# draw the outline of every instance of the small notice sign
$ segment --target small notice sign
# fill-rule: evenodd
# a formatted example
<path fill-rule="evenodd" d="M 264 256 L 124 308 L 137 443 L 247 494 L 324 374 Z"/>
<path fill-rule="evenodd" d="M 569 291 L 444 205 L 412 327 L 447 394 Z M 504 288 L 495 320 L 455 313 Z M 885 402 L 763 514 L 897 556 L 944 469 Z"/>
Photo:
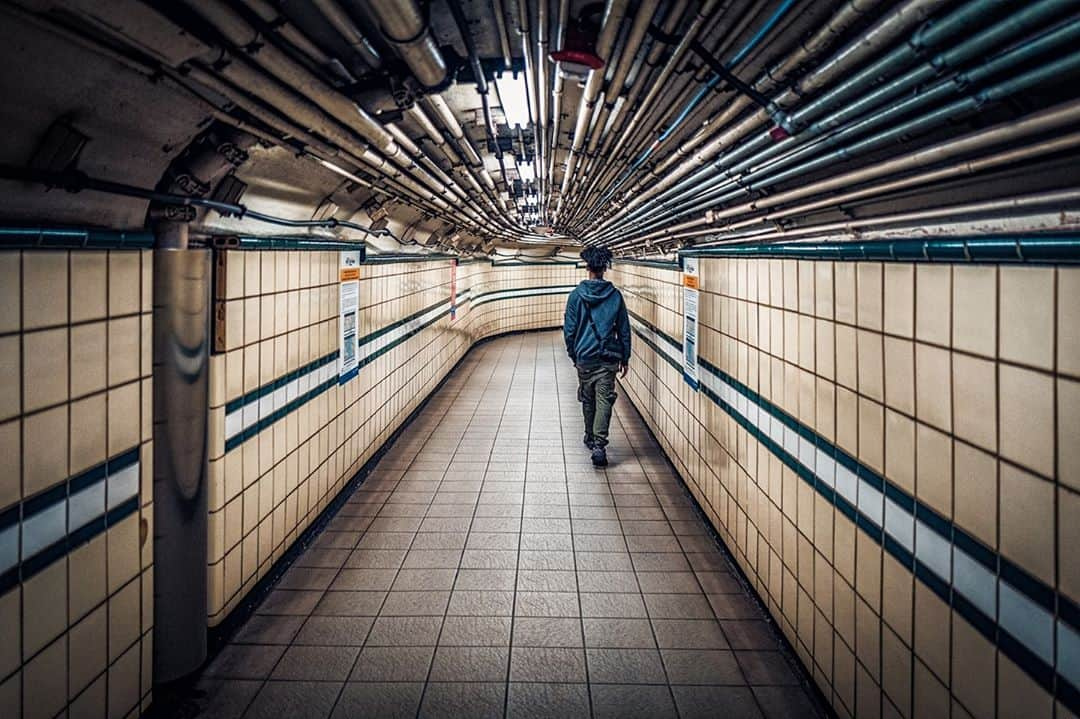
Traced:
<path fill-rule="evenodd" d="M 454 322 L 456 319 L 457 281 L 457 277 L 458 259 L 452 259 L 450 267 L 450 321 Z"/>
<path fill-rule="evenodd" d="M 696 390 L 699 388 L 698 364 L 697 360 L 699 289 L 698 261 L 696 257 L 683 257 L 683 303 L 684 325 L 683 352 L 683 371 L 684 377 L 688 384 Z"/>
<path fill-rule="evenodd" d="M 357 336 L 358 324 L 359 290 L 360 262 L 360 251 L 342 251 L 340 255 L 339 286 L 340 310 L 339 384 L 343 384 L 358 374 L 358 340 Z"/>

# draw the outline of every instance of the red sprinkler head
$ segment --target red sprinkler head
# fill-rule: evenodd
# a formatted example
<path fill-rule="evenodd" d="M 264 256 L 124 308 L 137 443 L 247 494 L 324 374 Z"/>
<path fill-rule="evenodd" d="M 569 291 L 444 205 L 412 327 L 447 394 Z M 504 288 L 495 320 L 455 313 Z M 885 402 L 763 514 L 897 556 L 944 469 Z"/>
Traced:
<path fill-rule="evenodd" d="M 776 125 L 769 130 L 769 133 L 772 140 L 778 142 L 791 137 L 791 134 L 784 128 L 780 125 Z"/>

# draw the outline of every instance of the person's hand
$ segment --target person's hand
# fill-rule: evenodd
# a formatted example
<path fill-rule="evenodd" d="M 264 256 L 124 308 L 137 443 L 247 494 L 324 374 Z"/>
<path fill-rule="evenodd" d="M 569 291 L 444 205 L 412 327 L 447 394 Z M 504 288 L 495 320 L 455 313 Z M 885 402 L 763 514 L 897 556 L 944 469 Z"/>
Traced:
<path fill-rule="evenodd" d="M 629 366 L 628 368 L 628 363 L 620 363 L 620 377 L 623 378 L 627 377 Z"/>

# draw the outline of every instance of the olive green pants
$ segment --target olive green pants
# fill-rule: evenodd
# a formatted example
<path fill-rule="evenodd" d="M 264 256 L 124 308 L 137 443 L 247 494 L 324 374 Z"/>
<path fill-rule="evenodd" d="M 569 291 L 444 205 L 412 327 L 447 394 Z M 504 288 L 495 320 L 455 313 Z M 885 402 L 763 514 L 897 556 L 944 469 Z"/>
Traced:
<path fill-rule="evenodd" d="M 609 427 L 613 406 L 617 396 L 615 390 L 615 379 L 620 367 L 616 364 L 604 364 L 588 368 L 578 368 L 579 387 L 578 398 L 582 405 L 586 435 L 591 435 L 597 447 L 605 447 L 608 443 Z"/>

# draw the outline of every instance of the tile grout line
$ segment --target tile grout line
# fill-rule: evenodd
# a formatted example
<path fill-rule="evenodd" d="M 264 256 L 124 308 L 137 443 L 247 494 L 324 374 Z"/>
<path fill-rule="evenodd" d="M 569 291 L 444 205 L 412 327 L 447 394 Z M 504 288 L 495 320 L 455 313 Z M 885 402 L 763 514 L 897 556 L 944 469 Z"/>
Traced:
<path fill-rule="evenodd" d="M 480 497 L 483 491 L 483 485 L 486 480 L 482 480 L 480 490 L 477 495 L 469 522 L 469 526 L 465 533 L 465 542 L 462 547 L 450 592 L 447 598 L 447 603 L 444 609 L 442 621 L 436 638 L 432 657 L 417 706 L 417 712 L 416 716 L 419 718 L 423 705 L 424 698 L 427 694 L 427 689 L 431 682 L 431 677 L 434 667 L 435 661 L 441 646 L 441 639 L 445 626 L 446 621 L 449 615 L 449 606 L 452 601 L 454 593 L 462 567 L 464 556 L 468 546 L 469 537 L 472 531 L 472 527 L 475 519 L 479 504 Z M 452 466 L 454 458 L 460 450 L 461 441 L 464 441 L 469 426 L 476 415 L 481 405 L 478 403 L 458 440 L 458 443 L 448 465 L 447 471 L 449 471 L 449 466 Z M 479 366 L 470 372 L 462 383 L 455 396 L 455 400 L 462 394 L 472 381 Z M 436 496 L 445 479 L 445 472 L 444 476 L 436 490 Z M 492 371 L 488 375 L 485 385 L 490 383 L 491 375 L 495 373 Z M 481 355 L 481 359 L 486 358 L 487 350 Z M 489 450 L 489 460 L 490 462 L 491 451 Z M 444 412 L 443 418 L 449 412 Z M 424 517 L 427 518 L 426 512 Z"/>

